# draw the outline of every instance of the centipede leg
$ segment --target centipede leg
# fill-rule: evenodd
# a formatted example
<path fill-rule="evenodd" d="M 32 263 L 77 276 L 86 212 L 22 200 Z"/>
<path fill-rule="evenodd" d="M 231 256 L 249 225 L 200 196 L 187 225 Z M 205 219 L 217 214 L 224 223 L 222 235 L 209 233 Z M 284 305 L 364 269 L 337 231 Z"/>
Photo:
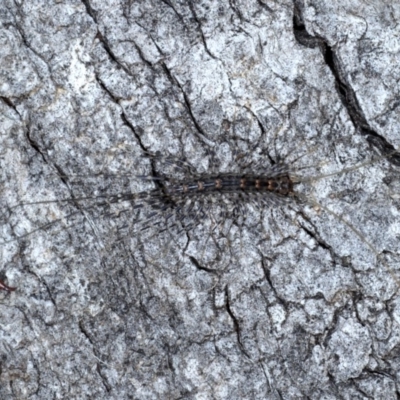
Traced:
<path fill-rule="evenodd" d="M 11 292 L 16 290 L 16 288 L 15 287 L 11 287 L 7 285 L 2 281 L 0 279 L 0 290 L 5 290 Z"/>

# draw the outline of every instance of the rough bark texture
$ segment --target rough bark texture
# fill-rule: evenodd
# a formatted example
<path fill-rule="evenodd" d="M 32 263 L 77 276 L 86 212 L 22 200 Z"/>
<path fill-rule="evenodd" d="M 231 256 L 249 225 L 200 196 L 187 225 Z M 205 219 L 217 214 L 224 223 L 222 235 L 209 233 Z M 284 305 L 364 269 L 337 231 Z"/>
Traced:
<path fill-rule="evenodd" d="M 399 160 L 394 150 L 400 146 L 400 5 L 392 1 L 328 0 L 280 1 L 267 0 L 193 1 L 163 0 L 129 1 L 2 1 L 0 13 L 0 191 L 1 277 L 18 291 L 0 294 L 0 398 L 5 399 L 48 399 L 52 398 L 135 399 L 301 399 L 396 399 L 400 392 L 400 201 Z M 252 169 L 267 167 L 281 158 L 305 178 L 344 171 L 331 177 L 307 180 L 296 188 L 310 200 L 270 206 L 250 202 L 245 214 L 234 220 L 228 216 L 212 230 L 207 221 L 199 221 L 197 228 L 173 234 L 173 241 L 156 233 L 160 227 L 154 224 L 146 236 L 122 234 L 122 224 L 133 224 L 132 204 L 121 217 L 109 217 L 97 200 L 99 195 L 141 191 L 153 186 L 131 176 L 152 173 L 149 154 L 157 151 L 187 160 L 198 173 L 242 171 L 236 155 L 242 153 Z M 73 197 L 75 201 L 15 206 L 20 203 Z M 350 169 L 379 155 L 387 156 L 362 167 Z"/>

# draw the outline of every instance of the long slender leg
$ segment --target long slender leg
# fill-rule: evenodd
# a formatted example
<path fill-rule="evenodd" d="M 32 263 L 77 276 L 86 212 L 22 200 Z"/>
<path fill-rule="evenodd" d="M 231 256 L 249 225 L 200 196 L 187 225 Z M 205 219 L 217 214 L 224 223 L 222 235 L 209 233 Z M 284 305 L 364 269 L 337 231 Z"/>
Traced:
<path fill-rule="evenodd" d="M 5 290 L 9 292 L 15 291 L 16 289 L 15 287 L 11 287 L 7 285 L 2 281 L 0 279 L 0 290 Z"/>

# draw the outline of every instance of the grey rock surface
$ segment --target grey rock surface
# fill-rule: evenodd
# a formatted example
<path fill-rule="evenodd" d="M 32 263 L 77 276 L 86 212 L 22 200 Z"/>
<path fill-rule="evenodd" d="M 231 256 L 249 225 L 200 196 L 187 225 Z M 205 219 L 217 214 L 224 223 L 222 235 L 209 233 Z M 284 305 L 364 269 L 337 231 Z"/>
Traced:
<path fill-rule="evenodd" d="M 400 201 L 400 170 L 396 149 L 400 147 L 400 6 L 391 1 L 216 1 L 186 2 L 177 0 L 28 2 L 3 0 L 0 12 L 0 277 L 17 291 L 0 293 L 0 399 L 92 398 L 97 399 L 396 399 L 400 392 Z M 278 161 L 286 162 L 302 182 L 296 185 L 297 199 L 273 205 L 245 196 L 241 215 L 232 216 L 233 199 L 215 196 L 207 217 L 196 219 L 194 228 L 162 233 L 162 218 L 145 232 L 137 229 L 144 217 L 131 201 L 106 207 L 104 203 L 111 195 L 151 190 L 157 184 L 135 176 L 163 172 L 179 179 L 179 171 L 165 163 L 158 163 L 149 155 L 158 152 L 187 162 L 196 174 L 262 172 Z"/>

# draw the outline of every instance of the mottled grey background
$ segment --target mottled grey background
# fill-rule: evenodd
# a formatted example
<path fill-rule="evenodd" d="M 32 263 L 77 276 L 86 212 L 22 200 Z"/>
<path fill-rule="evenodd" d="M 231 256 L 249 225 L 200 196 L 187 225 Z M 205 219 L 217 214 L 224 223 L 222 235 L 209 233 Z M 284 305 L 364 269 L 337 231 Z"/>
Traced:
<path fill-rule="evenodd" d="M 400 180 L 393 149 L 400 147 L 400 6 L 392 1 L 275 1 L 271 0 L 190 1 L 162 0 L 136 1 L 2 1 L 0 13 L 0 190 L 1 274 L 8 284 L 19 288 L 13 294 L 0 293 L 0 398 L 5 399 L 47 399 L 51 398 L 136 399 L 396 399 L 400 392 L 400 270 Z M 198 173 L 243 171 L 244 163 L 257 172 L 281 159 L 306 179 L 297 189 L 311 201 L 269 207 L 250 200 L 240 218 L 202 219 L 194 230 L 159 235 L 157 224 L 143 235 L 135 231 L 133 204 L 125 203 L 119 218 L 106 216 L 98 196 L 148 190 L 153 184 L 134 179 L 134 175 L 151 173 L 150 153 L 158 152 L 187 160 Z M 73 197 L 77 200 L 13 207 L 17 204 Z M 384 154 L 390 157 L 353 170 L 345 170 Z M 308 179 L 337 171 L 346 171 L 328 178 Z M 45 229 L 43 225 L 62 219 Z"/>

